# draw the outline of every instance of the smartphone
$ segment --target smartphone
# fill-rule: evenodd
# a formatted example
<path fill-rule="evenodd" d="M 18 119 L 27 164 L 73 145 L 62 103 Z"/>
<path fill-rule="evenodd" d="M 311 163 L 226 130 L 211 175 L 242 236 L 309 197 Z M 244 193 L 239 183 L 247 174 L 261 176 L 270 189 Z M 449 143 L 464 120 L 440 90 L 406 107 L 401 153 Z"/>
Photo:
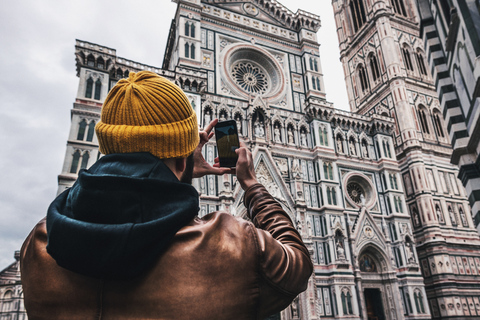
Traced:
<path fill-rule="evenodd" d="M 216 141 L 219 158 L 220 167 L 234 168 L 236 165 L 238 157 L 235 151 L 237 149 L 240 147 L 239 143 L 238 132 L 235 120 L 228 120 L 226 121 L 222 121 L 217 123 L 215 127 L 215 131 Z"/>

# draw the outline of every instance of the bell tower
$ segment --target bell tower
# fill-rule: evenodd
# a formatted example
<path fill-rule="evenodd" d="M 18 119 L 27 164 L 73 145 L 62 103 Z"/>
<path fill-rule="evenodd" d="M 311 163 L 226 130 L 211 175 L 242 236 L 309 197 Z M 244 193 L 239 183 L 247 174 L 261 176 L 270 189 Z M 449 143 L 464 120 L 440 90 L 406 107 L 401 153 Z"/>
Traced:
<path fill-rule="evenodd" d="M 440 109 L 440 102 L 444 97 L 437 94 L 432 75 L 425 60 L 424 44 L 419 35 L 419 17 L 415 0 L 332 0 L 340 48 L 340 57 L 344 71 L 349 103 L 351 111 L 363 115 L 392 117 L 395 121 L 394 143 L 395 151 L 400 166 L 405 193 L 407 208 L 413 221 L 415 242 L 419 257 L 432 319 L 476 317 L 480 314 L 480 280 L 480 240 L 471 217 L 471 212 L 464 188 L 458 179 L 458 168 L 450 163 L 452 150 Z M 404 293 L 403 301 L 406 317 L 410 314 L 415 297 Z M 403 205 L 392 199 L 387 199 L 387 206 L 396 207 Z"/>

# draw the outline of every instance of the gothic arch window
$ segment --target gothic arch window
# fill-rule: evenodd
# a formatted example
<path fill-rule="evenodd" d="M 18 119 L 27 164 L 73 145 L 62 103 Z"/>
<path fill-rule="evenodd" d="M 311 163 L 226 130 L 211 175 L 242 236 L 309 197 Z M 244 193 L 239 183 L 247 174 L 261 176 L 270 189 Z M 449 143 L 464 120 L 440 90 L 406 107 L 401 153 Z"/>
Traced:
<path fill-rule="evenodd" d="M 440 0 L 441 10 L 445 19 L 446 23 L 446 25 L 449 25 L 451 20 L 451 14 L 449 0 Z"/>
<path fill-rule="evenodd" d="M 101 57 L 100 56 L 97 60 L 97 68 L 101 69 L 105 69 L 105 63 L 103 58 Z"/>
<path fill-rule="evenodd" d="M 398 190 L 398 186 L 396 174 L 389 174 L 391 188 L 397 190 Z"/>
<path fill-rule="evenodd" d="M 97 79 L 96 83 L 95 81 L 95 90 L 94 99 L 99 100 L 100 100 L 101 94 L 101 92 L 102 84 L 100 79 Z"/>
<path fill-rule="evenodd" d="M 364 94 L 368 91 L 369 87 L 367 74 L 363 66 L 361 65 L 357 68 L 357 72 L 361 87 L 362 93 Z"/>
<path fill-rule="evenodd" d="M 410 313 L 413 313 L 413 310 L 411 302 L 410 295 L 407 291 L 405 294 L 405 296 L 407 301 L 407 305 L 410 311 Z"/>
<path fill-rule="evenodd" d="M 313 62 L 313 58 L 311 56 L 309 59 L 310 66 L 310 70 L 314 70 Z"/>
<path fill-rule="evenodd" d="M 380 79 L 380 73 L 378 63 L 376 56 L 372 53 L 369 58 L 369 62 L 372 76 L 373 81 L 376 82 Z"/>
<path fill-rule="evenodd" d="M 85 96 L 86 98 L 90 98 L 92 97 L 93 87 L 93 79 L 90 77 L 89 77 L 86 82 L 86 89 Z"/>
<path fill-rule="evenodd" d="M 124 74 L 124 77 L 127 78 L 129 77 L 129 70 L 126 70 Z"/>
<path fill-rule="evenodd" d="M 425 64 L 424 57 L 423 53 L 419 50 L 418 49 L 416 53 L 415 54 L 416 60 L 418 67 L 419 70 L 422 76 L 427 76 L 427 70 Z"/>
<path fill-rule="evenodd" d="M 317 79 L 313 76 L 311 77 L 312 85 L 313 90 L 317 90 L 316 82 L 315 79 Z"/>
<path fill-rule="evenodd" d="M 398 239 L 397 231 L 396 229 L 396 225 L 393 223 L 389 223 L 390 234 L 392 241 L 397 241 Z"/>
<path fill-rule="evenodd" d="M 87 58 L 87 66 L 91 67 L 95 67 L 95 60 L 94 56 L 90 54 Z"/>
<path fill-rule="evenodd" d="M 401 15 L 405 17 L 407 17 L 407 14 L 404 2 L 403 0 L 391 0 L 393 9 L 396 14 Z"/>
<path fill-rule="evenodd" d="M 186 20 L 184 28 L 185 36 L 190 36 L 190 23 L 187 21 Z"/>
<path fill-rule="evenodd" d="M 95 130 L 95 121 L 91 121 L 89 125 L 88 126 L 87 141 L 92 142 Z M 83 140 L 82 138 L 81 140 Z"/>
<path fill-rule="evenodd" d="M 382 141 L 383 146 L 384 156 L 388 158 L 390 158 L 392 157 L 390 149 L 390 144 L 388 140 L 386 139 Z"/>
<path fill-rule="evenodd" d="M 195 45 L 192 43 L 190 47 L 190 55 L 191 59 L 195 59 Z"/>
<path fill-rule="evenodd" d="M 116 78 L 119 79 L 123 78 L 123 73 L 121 69 L 119 69 L 121 68 L 117 69 Z"/>
<path fill-rule="evenodd" d="M 400 196 L 394 196 L 394 200 L 395 208 L 397 213 L 403 213 L 403 205 L 402 200 Z"/>
<path fill-rule="evenodd" d="M 84 152 L 83 157 L 82 155 L 82 160 L 81 164 L 80 169 L 86 169 L 88 164 L 89 158 L 90 157 L 89 152 Z"/>
<path fill-rule="evenodd" d="M 314 58 L 314 70 L 317 71 L 318 71 L 318 66 L 317 59 Z"/>
<path fill-rule="evenodd" d="M 366 21 L 366 15 L 364 5 L 362 0 L 351 0 L 349 7 L 350 7 L 350 12 L 354 29 L 356 33 L 363 25 Z"/>
<path fill-rule="evenodd" d="M 184 47 L 184 54 L 185 58 L 190 58 L 190 47 L 189 43 L 185 42 Z"/>
<path fill-rule="evenodd" d="M 319 141 L 320 145 L 324 146 L 328 146 L 328 135 L 327 128 L 325 127 L 320 126 L 319 129 Z"/>
<path fill-rule="evenodd" d="M 79 127 L 77 135 L 77 140 L 84 140 L 85 133 L 87 125 L 87 123 L 85 119 L 84 119 L 79 123 Z"/>
<path fill-rule="evenodd" d="M 70 173 L 74 173 L 75 174 L 77 173 L 80 156 L 80 151 L 78 150 L 77 149 L 73 155 L 72 162 L 70 170 Z"/>
<path fill-rule="evenodd" d="M 437 110 L 436 109 L 433 113 L 433 117 L 435 129 L 439 137 L 440 137 L 444 138 L 445 136 L 444 129 L 443 131 L 442 117 L 439 111 Z"/>
<path fill-rule="evenodd" d="M 193 38 L 195 38 L 195 32 L 196 32 L 195 28 L 195 24 L 193 23 L 191 23 L 190 30 L 190 36 Z"/>
<path fill-rule="evenodd" d="M 419 105 L 418 110 L 420 120 L 423 133 L 430 134 L 430 130 L 427 118 L 428 114 L 428 112 L 424 106 L 423 105 Z"/>
<path fill-rule="evenodd" d="M 316 77 L 316 83 L 318 92 L 319 91 L 321 91 L 320 80 L 320 78 L 318 77 Z"/>
<path fill-rule="evenodd" d="M 343 312 L 344 315 L 349 315 L 353 314 L 351 299 L 351 295 L 350 291 L 346 288 L 345 287 L 342 291 L 341 296 Z"/>
<path fill-rule="evenodd" d="M 423 298 L 421 291 L 418 289 L 416 289 L 414 293 L 414 297 L 416 308 L 418 313 L 423 314 L 425 313 Z"/>
<path fill-rule="evenodd" d="M 410 49 L 408 45 L 406 44 L 404 44 L 402 48 L 402 53 L 404 60 L 405 66 L 407 70 L 413 72 L 414 70 L 412 62 L 410 53 Z"/>

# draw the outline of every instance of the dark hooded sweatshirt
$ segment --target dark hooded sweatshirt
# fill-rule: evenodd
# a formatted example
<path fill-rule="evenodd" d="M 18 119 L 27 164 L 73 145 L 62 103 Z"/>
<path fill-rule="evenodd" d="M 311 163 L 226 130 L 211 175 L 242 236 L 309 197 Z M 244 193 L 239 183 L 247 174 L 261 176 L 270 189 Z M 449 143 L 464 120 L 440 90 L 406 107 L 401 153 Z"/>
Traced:
<path fill-rule="evenodd" d="M 190 222 L 197 214 L 199 205 L 198 194 L 193 186 L 180 182 L 168 167 L 159 159 L 148 153 L 108 154 L 100 159 L 88 170 L 82 170 L 73 186 L 58 196 L 50 206 L 47 215 L 48 246 L 47 251 L 56 261 L 58 265 L 75 272 L 91 277 L 109 279 L 121 279 L 134 277 L 148 270 L 166 249 L 178 230 Z"/>

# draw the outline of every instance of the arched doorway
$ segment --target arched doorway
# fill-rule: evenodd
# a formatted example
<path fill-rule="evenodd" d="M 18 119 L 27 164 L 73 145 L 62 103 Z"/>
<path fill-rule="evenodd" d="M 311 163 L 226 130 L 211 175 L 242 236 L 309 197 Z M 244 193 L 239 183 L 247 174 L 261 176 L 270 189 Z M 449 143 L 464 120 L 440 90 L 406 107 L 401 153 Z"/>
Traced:
<path fill-rule="evenodd" d="M 358 257 L 358 266 L 360 274 L 360 284 L 358 287 L 360 292 L 362 308 L 364 319 L 373 320 L 387 320 L 398 319 L 402 314 L 401 306 L 395 297 L 398 297 L 398 287 L 396 284 L 396 277 L 391 264 L 383 250 L 372 244 L 362 249 Z"/>

